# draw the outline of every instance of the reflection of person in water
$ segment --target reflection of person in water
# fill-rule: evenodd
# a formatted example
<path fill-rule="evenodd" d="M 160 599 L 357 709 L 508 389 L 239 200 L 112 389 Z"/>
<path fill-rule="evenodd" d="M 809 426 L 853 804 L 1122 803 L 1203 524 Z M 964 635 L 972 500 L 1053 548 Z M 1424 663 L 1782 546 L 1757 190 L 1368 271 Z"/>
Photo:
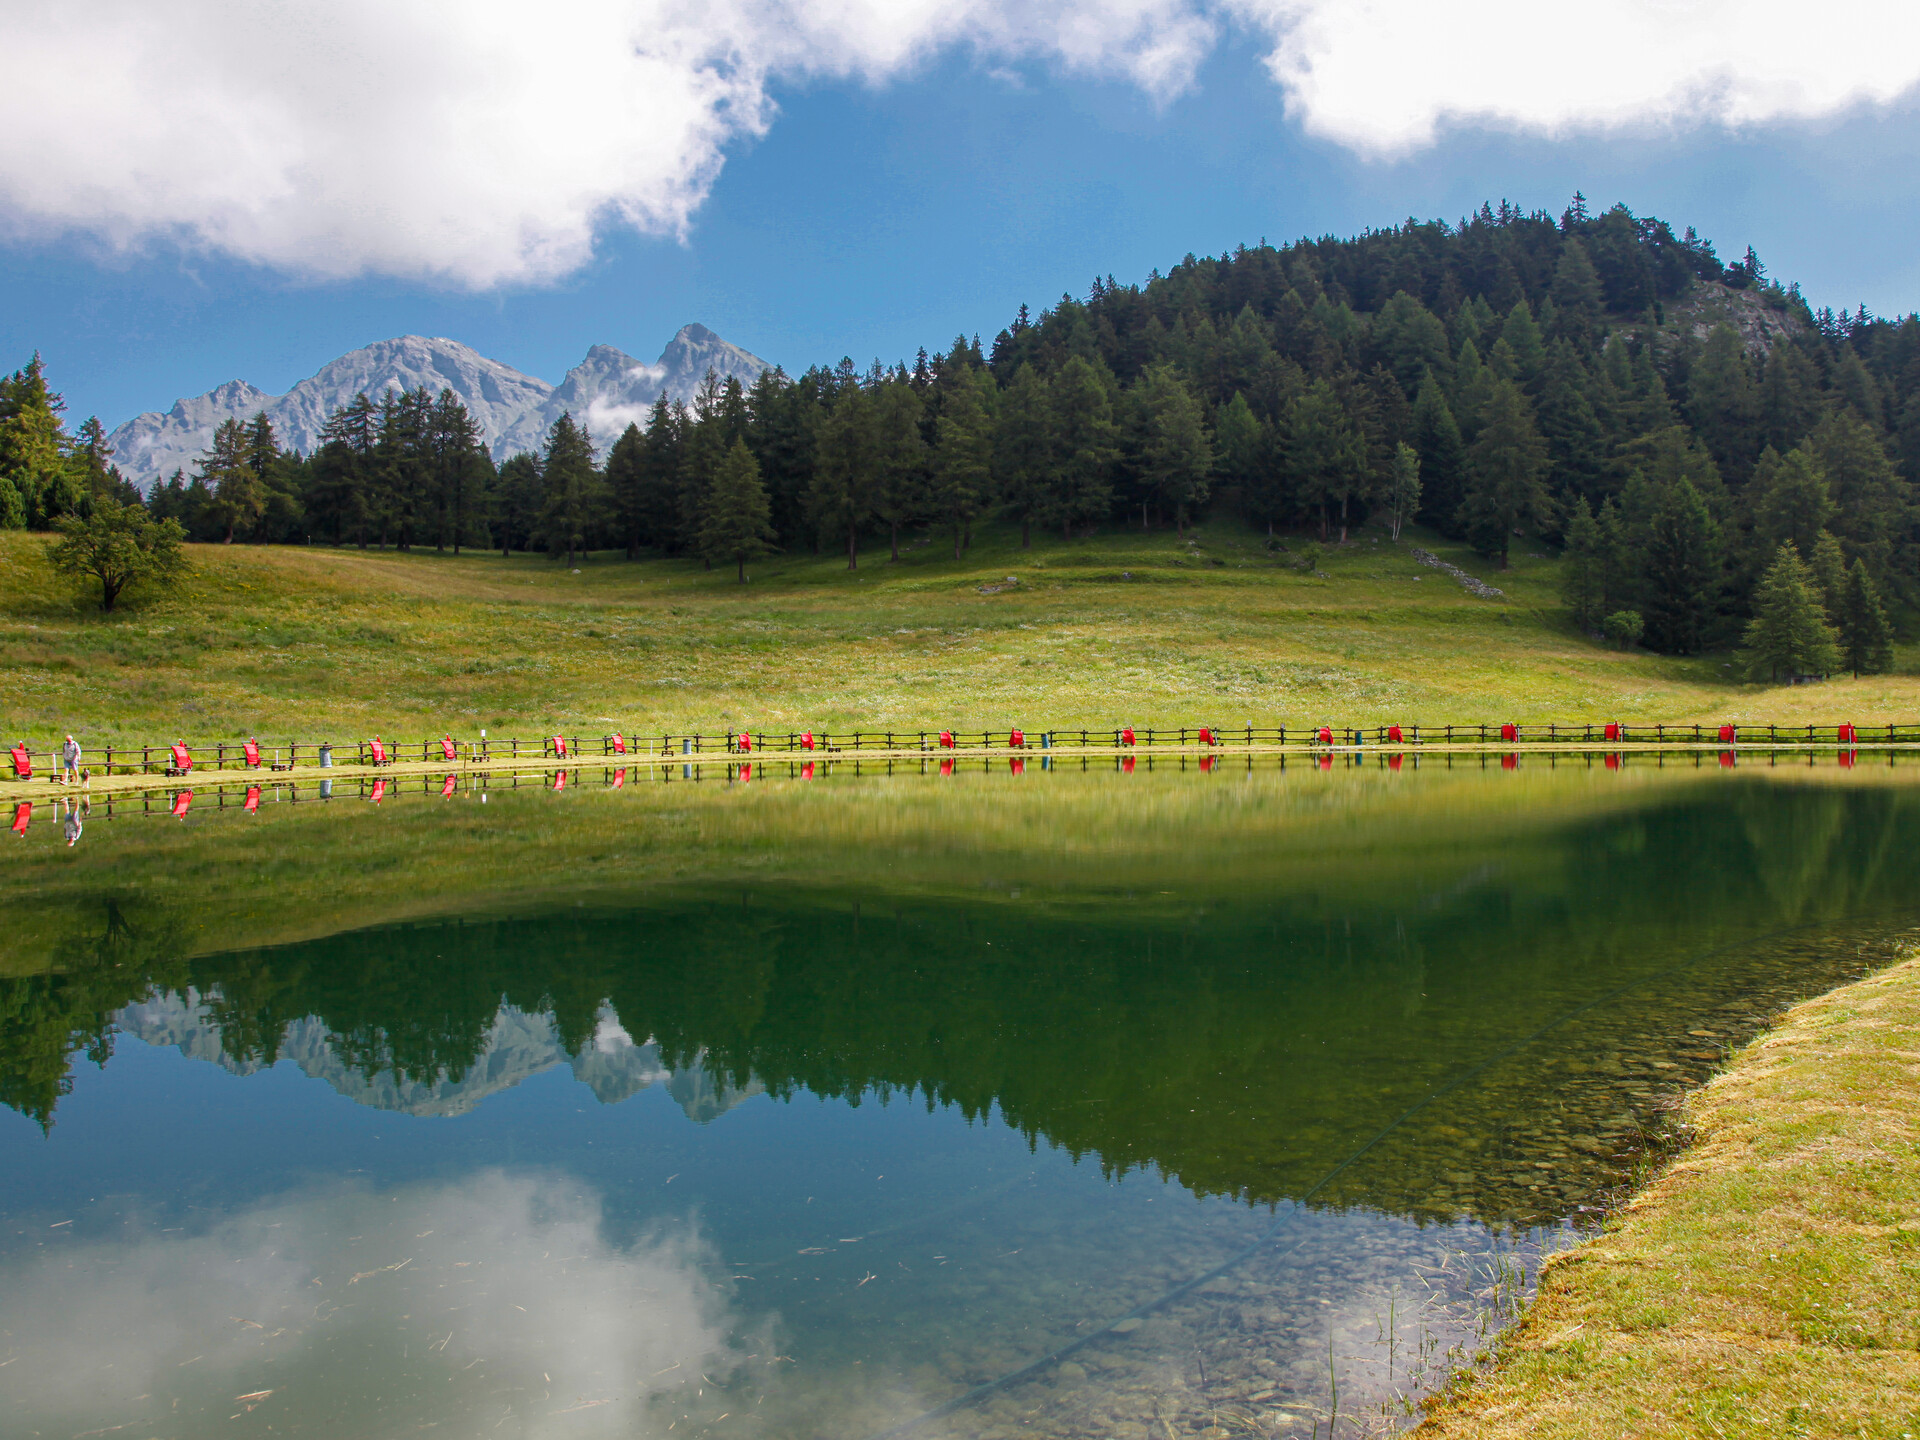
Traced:
<path fill-rule="evenodd" d="M 82 835 L 84 817 L 90 813 L 90 802 L 83 802 L 77 799 L 67 801 L 63 829 L 68 847 L 72 848 L 78 843 Z"/>

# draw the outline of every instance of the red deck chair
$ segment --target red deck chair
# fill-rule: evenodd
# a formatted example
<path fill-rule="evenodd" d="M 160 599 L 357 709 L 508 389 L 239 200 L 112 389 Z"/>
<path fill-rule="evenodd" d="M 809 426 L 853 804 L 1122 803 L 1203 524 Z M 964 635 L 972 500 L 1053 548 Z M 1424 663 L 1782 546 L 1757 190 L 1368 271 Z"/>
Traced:
<path fill-rule="evenodd" d="M 955 740 L 951 730 L 944 730 L 939 734 L 937 743 L 942 748 L 955 748 Z"/>
<path fill-rule="evenodd" d="M 450 762 L 457 761 L 458 757 L 457 747 L 450 736 L 443 736 L 441 742 L 444 759 Z"/>
<path fill-rule="evenodd" d="M 613 753 L 623 755 L 628 753 L 625 739 L 621 734 L 615 733 L 610 738 Z"/>
<path fill-rule="evenodd" d="M 800 742 L 802 749 L 809 751 L 815 750 L 816 744 L 815 739 L 811 731 L 802 734 L 800 738 Z"/>
<path fill-rule="evenodd" d="M 1018 728 L 1011 730 L 1009 738 L 1009 744 L 1010 748 L 1018 748 L 1024 746 L 1024 732 Z"/>
<path fill-rule="evenodd" d="M 1202 727 L 1198 733 L 1198 742 L 1204 745 L 1211 745 L 1216 744 L 1212 730 L 1206 727 Z"/>
<path fill-rule="evenodd" d="M 457 786 L 457 776 L 451 774 L 445 777 L 441 794 L 443 798 L 449 798 L 455 793 Z"/>
<path fill-rule="evenodd" d="M 1518 726 L 1510 721 L 1501 725 L 1500 736 L 1501 740 L 1510 742 L 1518 740 L 1519 735 Z"/>
<path fill-rule="evenodd" d="M 248 786 L 243 805 L 243 810 L 249 813 L 257 813 L 261 800 L 261 789 L 257 786 Z"/>
<path fill-rule="evenodd" d="M 1397 724 L 1388 727 L 1387 739 L 1390 743 L 1397 744 L 1404 743 L 1402 727 Z"/>
<path fill-rule="evenodd" d="M 611 788 L 618 789 L 623 787 L 625 783 L 627 772 L 625 768 L 621 768 L 614 771 L 611 781 Z"/>
<path fill-rule="evenodd" d="M 369 744 L 373 765 L 380 766 L 388 764 L 389 760 L 384 745 L 378 738 L 374 738 Z"/>
<path fill-rule="evenodd" d="M 262 763 L 259 744 L 255 738 L 249 738 L 243 745 L 243 754 L 247 768 L 259 768 Z"/>
<path fill-rule="evenodd" d="M 1322 726 L 1317 733 L 1317 738 L 1319 744 L 1333 744 L 1333 736 L 1330 727 Z"/>
<path fill-rule="evenodd" d="M 1121 743 L 1126 746 L 1134 746 L 1136 743 L 1136 736 L 1133 727 L 1129 726 L 1123 728 L 1121 735 Z"/>
<path fill-rule="evenodd" d="M 192 803 L 192 793 L 189 789 L 177 793 L 172 804 L 170 812 L 173 818 L 184 820 Z"/>
<path fill-rule="evenodd" d="M 170 748 L 174 772 L 179 775 L 185 775 L 191 772 L 193 765 L 193 761 L 187 747 L 182 743 L 175 743 Z"/>
<path fill-rule="evenodd" d="M 1719 729 L 1719 739 L 1724 744 L 1733 744 L 1736 740 L 1736 733 L 1735 726 L 1731 724 L 1723 724 Z"/>
<path fill-rule="evenodd" d="M 1617 722 L 1608 722 L 1604 728 L 1604 738 L 1609 741 L 1619 741 L 1621 737 L 1621 725 Z"/>
<path fill-rule="evenodd" d="M 1018 776 L 1024 774 L 1025 757 L 1009 757 L 1010 774 Z"/>
<path fill-rule="evenodd" d="M 1838 727 L 1837 738 L 1840 743 L 1849 744 L 1855 743 L 1856 737 L 1855 726 L 1849 722 Z"/>
<path fill-rule="evenodd" d="M 30 779 L 32 775 L 32 761 L 30 752 L 25 744 L 21 742 L 8 752 L 14 768 L 14 776 L 18 779 Z"/>
<path fill-rule="evenodd" d="M 18 836 L 24 837 L 29 827 L 33 805 L 29 800 L 17 803 L 12 824 L 12 831 Z"/>
<path fill-rule="evenodd" d="M 378 804 L 383 801 L 388 781 L 382 778 L 376 780 L 373 784 L 369 797 L 371 803 Z"/>
<path fill-rule="evenodd" d="M 752 750 L 752 743 L 751 736 L 743 731 L 738 738 L 738 750 L 742 753 L 750 753 Z"/>
<path fill-rule="evenodd" d="M 567 742 L 564 736 L 554 735 L 551 739 L 555 755 L 559 758 L 568 758 Z"/>

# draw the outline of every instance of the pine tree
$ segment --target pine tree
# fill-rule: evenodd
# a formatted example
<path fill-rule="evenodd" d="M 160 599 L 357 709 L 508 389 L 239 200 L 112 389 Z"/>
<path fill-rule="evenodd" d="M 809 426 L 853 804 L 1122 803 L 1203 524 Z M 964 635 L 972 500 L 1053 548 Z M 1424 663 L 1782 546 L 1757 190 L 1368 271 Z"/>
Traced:
<path fill-rule="evenodd" d="M 1088 527 L 1110 513 L 1112 472 L 1119 457 L 1119 427 L 1113 415 L 1112 378 L 1082 356 L 1074 355 L 1063 365 L 1049 387 L 1054 457 L 1045 511 L 1050 521 L 1060 526 L 1064 538 L 1071 539 L 1076 527 Z"/>
<path fill-rule="evenodd" d="M 211 493 L 209 516 L 223 533 L 224 543 L 232 544 L 237 531 L 250 531 L 265 509 L 265 494 L 259 477 L 249 465 L 249 436 L 236 419 L 222 420 L 197 465 L 195 479 Z"/>
<path fill-rule="evenodd" d="M 1841 663 L 1857 677 L 1864 673 L 1883 673 L 1893 667 L 1893 632 L 1879 595 L 1863 562 L 1856 558 L 1848 576 L 1839 618 L 1841 645 Z"/>
<path fill-rule="evenodd" d="M 1769 561 L 1782 543 L 1792 543 L 1802 558 L 1808 558 L 1834 512 L 1823 473 L 1809 449 L 1802 445 L 1783 457 L 1769 447 L 1757 461 L 1747 492 L 1754 523 L 1754 540 Z"/>
<path fill-rule="evenodd" d="M 1655 649 L 1672 654 L 1696 654 L 1701 647 L 1714 606 L 1719 557 L 1718 532 L 1708 508 L 1690 481 L 1684 477 L 1663 488 L 1652 518 L 1644 568 L 1645 603 L 1643 610 L 1649 641 Z"/>
<path fill-rule="evenodd" d="M 1469 449 L 1467 489 L 1461 515 L 1470 542 L 1479 553 L 1498 560 L 1501 570 L 1507 568 L 1511 537 L 1522 522 L 1545 523 L 1551 515 L 1551 503 L 1542 483 L 1547 464 L 1547 448 L 1535 427 L 1528 401 L 1512 381 L 1497 381 L 1488 401 L 1481 433 Z"/>
<path fill-rule="evenodd" d="M 1911 489 L 1896 471 L 1878 434 L 1850 409 L 1828 415 L 1810 434 L 1807 444 L 1823 473 L 1836 511 L 1829 526 L 1857 556 L 1866 559 L 1871 574 L 1887 576 L 1896 543 L 1911 527 L 1915 514 Z"/>
<path fill-rule="evenodd" d="M 1699 360 L 1693 365 L 1688 380 L 1688 416 L 1723 473 L 1736 483 L 1746 480 L 1760 447 L 1758 396 L 1738 332 L 1724 322 L 1714 329 Z"/>
<path fill-rule="evenodd" d="M 530 552 L 537 537 L 545 491 L 540 456 L 523 451 L 511 457 L 500 466 L 493 510 L 497 525 L 503 558 L 509 558 L 514 548 Z"/>
<path fill-rule="evenodd" d="M 329 417 L 321 433 L 321 446 L 316 455 L 312 502 L 322 521 L 331 521 L 336 544 L 353 537 L 363 550 L 367 546 L 373 513 L 372 488 L 379 434 L 378 411 L 363 391 Z"/>
<path fill-rule="evenodd" d="M 992 405 L 995 391 L 991 378 L 984 370 L 969 369 L 947 392 L 935 427 L 930 504 L 932 513 L 952 527 L 954 559 L 961 559 L 962 538 L 974 519 L 981 513 L 991 494 L 995 445 Z"/>
<path fill-rule="evenodd" d="M 1754 614 L 1744 636 L 1754 670 L 1776 679 L 1784 672 L 1789 678 L 1807 674 L 1828 674 L 1841 663 L 1833 631 L 1827 623 L 1811 572 L 1791 545 L 1782 545 L 1752 597 Z"/>
<path fill-rule="evenodd" d="M 879 387 L 874 399 L 874 463 L 878 472 L 873 504 L 876 516 L 888 527 L 891 561 L 898 562 L 898 535 L 902 525 L 915 523 L 925 515 L 928 505 L 927 447 L 921 431 L 927 414 L 919 392 L 909 382 L 891 381 Z"/>
<path fill-rule="evenodd" d="M 1131 392 L 1131 454 L 1143 487 L 1173 512 L 1177 533 L 1183 534 L 1190 512 L 1206 502 L 1215 459 L 1201 403 L 1170 365 L 1149 366 Z"/>
<path fill-rule="evenodd" d="M 0 481 L 7 482 L 19 497 L 23 523 L 30 528 L 45 528 L 61 515 L 73 513 L 79 508 L 85 493 L 68 462 L 69 439 L 59 416 L 65 405 L 60 395 L 49 389 L 38 352 L 24 369 L 0 379 Z"/>
<path fill-rule="evenodd" d="M 734 559 L 739 583 L 745 583 L 744 563 L 774 550 L 776 536 L 771 524 L 768 498 L 757 463 L 741 438 L 736 438 L 723 457 L 707 495 L 700 533 L 701 554 L 710 561 Z"/>
<path fill-rule="evenodd" d="M 605 475 L 614 515 L 616 528 L 629 559 L 637 559 L 646 529 L 645 453 L 646 437 L 637 424 L 630 423 L 611 447 L 605 467 Z"/>
<path fill-rule="evenodd" d="M 1397 544 L 1403 527 L 1418 512 L 1421 494 L 1420 460 L 1418 452 L 1403 441 L 1395 445 L 1391 472 L 1384 499 L 1389 519 L 1391 537 Z"/>
<path fill-rule="evenodd" d="M 1413 442 L 1420 456 L 1424 494 L 1422 518 L 1445 534 L 1457 535 L 1458 515 L 1465 496 L 1465 444 L 1441 386 L 1430 371 L 1422 381 L 1413 411 Z"/>
<path fill-rule="evenodd" d="M 873 406 L 856 379 L 839 393 L 821 426 L 808 507 L 821 534 L 844 534 L 849 570 L 858 568 L 858 531 L 873 517 L 876 476 Z"/>
<path fill-rule="evenodd" d="M 1214 425 L 1217 475 L 1238 490 L 1240 507 L 1250 520 L 1266 523 L 1270 537 L 1273 525 L 1284 508 L 1284 499 L 1278 492 L 1272 457 L 1272 441 L 1269 429 L 1255 413 L 1242 392 L 1236 391 L 1231 401 L 1220 408 Z"/>
<path fill-rule="evenodd" d="M 1565 531 L 1562 578 L 1562 595 L 1576 626 L 1585 632 L 1591 633 L 1599 629 L 1607 612 L 1606 565 L 1601 530 L 1584 497 L 1576 497 Z"/>
<path fill-rule="evenodd" d="M 1330 538 L 1332 507 L 1338 503 L 1344 520 L 1349 500 L 1365 481 L 1365 441 L 1330 384 L 1322 378 L 1291 403 L 1284 419 L 1280 442 L 1289 483 L 1298 506 L 1318 509 L 1322 542 Z"/>
<path fill-rule="evenodd" d="M 1595 348 L 1604 328 L 1604 295 L 1599 277 L 1586 248 L 1580 240 L 1570 236 L 1564 243 L 1551 288 L 1559 329 L 1579 350 L 1590 351 Z"/>
<path fill-rule="evenodd" d="M 563 558 L 570 569 L 577 553 L 582 557 L 603 519 L 606 504 L 603 479 L 595 464 L 594 448 L 586 431 L 575 422 L 570 412 L 564 412 L 550 427 L 540 469 L 546 491 L 538 522 L 550 555 Z"/>
<path fill-rule="evenodd" d="M 1032 365 L 1024 365 L 1017 371 L 1001 396 L 995 446 L 994 468 L 996 489 L 1008 513 L 1020 521 L 1022 549 L 1029 548 L 1031 524 L 1044 519 L 1052 482 L 1056 447 L 1050 387 Z"/>

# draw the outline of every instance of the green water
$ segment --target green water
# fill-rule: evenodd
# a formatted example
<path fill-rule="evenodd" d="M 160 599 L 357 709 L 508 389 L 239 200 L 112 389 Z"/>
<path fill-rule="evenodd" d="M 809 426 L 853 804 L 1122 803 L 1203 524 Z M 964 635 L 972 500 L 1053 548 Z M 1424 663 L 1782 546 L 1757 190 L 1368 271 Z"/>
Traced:
<path fill-rule="evenodd" d="M 1511 1312 L 1541 1256 L 1622 1184 L 1674 1096 L 1784 1004 L 1872 967 L 1915 922 L 1920 790 L 1868 755 L 1852 767 L 1551 766 L 1046 772 L 663 783 L 637 770 L 617 792 L 587 770 L 559 794 L 534 782 L 355 796 L 271 791 L 256 815 L 201 792 L 181 823 L 166 800 L 92 808 L 78 844 L 42 822 L 4 854 L 13 933 L 0 997 L 0 1435 L 662 1435 L 961 1436 L 1352 1432 L 1392 1423 Z"/>

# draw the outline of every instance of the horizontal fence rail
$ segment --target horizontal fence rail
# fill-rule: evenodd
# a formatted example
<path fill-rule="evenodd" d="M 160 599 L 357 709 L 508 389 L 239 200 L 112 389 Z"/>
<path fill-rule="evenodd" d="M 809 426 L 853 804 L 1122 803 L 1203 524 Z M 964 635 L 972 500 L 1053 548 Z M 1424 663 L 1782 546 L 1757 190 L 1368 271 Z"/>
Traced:
<path fill-rule="evenodd" d="M 496 738 L 444 736 L 418 740 L 284 741 L 225 741 L 129 745 L 117 743 L 85 748 L 80 765 L 94 775 L 175 778 L 206 772 L 279 772 L 341 766 L 533 763 L 596 760 L 663 763 L 672 760 L 912 752 L 941 753 L 995 751 L 1298 748 L 1569 746 L 1871 746 L 1920 744 L 1920 721 L 1870 725 L 1646 724 L 1619 722 L 1519 724 L 1508 722 L 1455 724 L 1133 727 L 967 730 L 744 731 L 691 733 L 631 731 Z M 61 778 L 59 747 L 37 748 L 23 741 L 8 745 L 0 763 L 0 778 L 21 778 L 18 752 L 23 750 L 32 779 Z"/>

